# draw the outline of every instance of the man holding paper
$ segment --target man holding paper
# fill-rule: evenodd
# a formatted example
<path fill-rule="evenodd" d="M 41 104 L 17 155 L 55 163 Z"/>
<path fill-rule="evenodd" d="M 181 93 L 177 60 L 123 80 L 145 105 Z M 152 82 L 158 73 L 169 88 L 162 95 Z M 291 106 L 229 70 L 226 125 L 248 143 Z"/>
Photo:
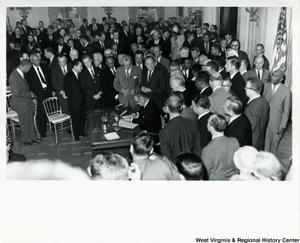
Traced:
<path fill-rule="evenodd" d="M 124 104 L 126 107 L 131 106 L 132 108 L 136 106 L 136 103 L 134 99 L 134 95 L 140 90 L 140 86 L 142 73 L 140 68 L 136 66 L 133 66 L 132 63 L 131 56 L 127 55 L 126 54 L 123 58 L 123 63 L 125 64 L 117 69 L 114 81 L 114 86 L 115 90 L 119 92 L 119 97 L 118 95 L 119 102 Z"/>

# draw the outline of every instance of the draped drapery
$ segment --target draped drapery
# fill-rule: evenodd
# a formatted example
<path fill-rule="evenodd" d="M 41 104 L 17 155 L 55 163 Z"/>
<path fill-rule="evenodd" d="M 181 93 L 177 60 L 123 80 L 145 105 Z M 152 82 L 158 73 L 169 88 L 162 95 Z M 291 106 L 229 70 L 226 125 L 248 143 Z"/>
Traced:
<path fill-rule="evenodd" d="M 286 79 L 286 85 L 290 88 L 292 88 L 292 65 L 293 61 L 292 60 L 293 49 L 292 40 L 293 36 L 292 19 L 292 8 L 287 8 L 287 48 L 287 58 L 286 63 L 287 61 Z"/>
<path fill-rule="evenodd" d="M 129 7 L 129 11 L 128 11 L 130 19 L 134 19 L 132 20 L 136 21 L 138 9 L 138 7 Z"/>
<path fill-rule="evenodd" d="M 158 18 L 164 18 L 165 12 L 165 11 L 164 7 L 155 7 L 157 14 Z"/>
<path fill-rule="evenodd" d="M 50 24 L 52 24 L 57 18 L 59 11 L 60 11 L 60 7 L 48 7 L 48 13 Z"/>
<path fill-rule="evenodd" d="M 76 7 L 79 15 L 82 20 L 85 19 L 87 19 L 87 15 L 88 15 L 87 11 L 87 7 Z"/>

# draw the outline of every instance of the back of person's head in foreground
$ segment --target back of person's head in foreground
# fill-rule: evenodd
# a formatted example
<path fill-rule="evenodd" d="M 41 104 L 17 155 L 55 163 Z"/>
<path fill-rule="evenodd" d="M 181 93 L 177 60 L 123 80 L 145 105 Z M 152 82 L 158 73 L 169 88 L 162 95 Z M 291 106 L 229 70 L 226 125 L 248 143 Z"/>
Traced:
<path fill-rule="evenodd" d="M 273 154 L 269 152 L 261 151 L 256 155 L 255 159 L 253 171 L 253 175 L 254 179 L 259 180 L 265 180 L 280 181 L 284 180 L 285 174 L 285 170 L 278 159 L 276 158 L 274 154 Z"/>
<path fill-rule="evenodd" d="M 204 169 L 201 158 L 195 154 L 186 152 L 183 152 L 178 155 L 176 159 L 176 165 L 178 170 L 180 174 L 180 178 L 183 180 L 203 180 L 204 174 Z"/>
<path fill-rule="evenodd" d="M 152 138 L 151 135 L 148 134 L 144 132 L 141 132 L 134 137 L 132 143 L 130 147 L 130 151 L 133 156 L 146 156 L 148 157 L 153 151 L 153 145 L 154 143 Z"/>
<path fill-rule="evenodd" d="M 126 159 L 120 155 L 116 154 L 106 153 L 102 152 L 104 153 L 98 154 L 92 159 L 90 167 L 90 172 L 93 179 L 98 180 L 127 180 L 130 178 L 129 177 L 128 173 L 129 165 Z"/>

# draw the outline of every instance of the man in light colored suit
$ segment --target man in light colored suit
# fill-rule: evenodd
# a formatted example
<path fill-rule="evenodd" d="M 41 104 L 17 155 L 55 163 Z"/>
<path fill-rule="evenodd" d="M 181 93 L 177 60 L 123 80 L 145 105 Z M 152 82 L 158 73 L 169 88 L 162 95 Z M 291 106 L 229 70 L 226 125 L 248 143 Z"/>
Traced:
<path fill-rule="evenodd" d="M 36 96 L 30 90 L 27 82 L 24 77 L 24 74 L 28 72 L 32 66 L 31 62 L 26 59 L 25 60 L 21 60 L 18 66 L 12 73 L 9 78 L 9 83 L 11 88 L 12 96 L 11 105 L 12 109 L 16 111 L 18 115 L 21 129 L 21 134 L 22 140 L 25 145 L 35 145 L 39 142 L 35 140 L 35 136 L 33 110 L 33 100 Z"/>
<path fill-rule="evenodd" d="M 140 90 L 140 88 L 142 73 L 140 68 L 136 66 L 132 65 L 132 63 L 131 56 L 127 55 L 125 55 L 123 59 L 123 63 L 125 64 L 117 69 L 114 81 L 114 86 L 115 90 L 119 92 L 119 96 L 118 98 L 120 103 L 122 103 L 126 106 L 136 107 L 136 103 L 134 99 L 134 95 Z"/>
<path fill-rule="evenodd" d="M 232 137 L 228 137 L 224 136 L 224 132 L 226 128 L 226 121 L 224 117 L 218 114 L 214 114 L 209 117 L 207 124 L 208 131 L 212 134 L 212 139 L 207 146 L 203 148 L 201 155 L 202 162 L 203 162 L 206 168 L 209 181 L 210 180 L 229 180 L 231 176 L 237 173 L 237 170 L 234 164 L 233 160 L 233 156 L 235 152 L 239 149 L 239 144 L 236 138 Z"/>
<path fill-rule="evenodd" d="M 275 70 L 272 74 L 271 78 L 271 82 L 265 85 L 263 95 L 269 104 L 270 108 L 269 122 L 268 123 L 266 133 L 265 150 L 270 152 L 276 155 L 277 150 L 281 139 L 284 133 L 287 126 L 290 115 L 292 98 L 291 90 L 286 86 L 281 83 L 285 77 L 284 73 L 280 70 Z"/>
<path fill-rule="evenodd" d="M 246 72 L 248 73 L 250 78 L 257 78 L 261 79 L 264 85 L 269 82 L 270 82 L 271 77 L 270 73 L 271 72 L 266 69 L 263 68 L 264 64 L 264 60 L 262 56 L 256 56 L 254 60 L 254 68 Z"/>
<path fill-rule="evenodd" d="M 252 78 L 247 81 L 245 89 L 246 94 L 249 100 L 245 109 L 244 113 L 248 118 L 251 124 L 252 132 L 252 146 L 256 148 L 259 151 L 264 149 L 264 145 L 266 128 L 269 118 L 269 105 L 265 98 L 260 95 L 263 85 L 262 81 L 257 78 Z"/>
<path fill-rule="evenodd" d="M 170 72 L 170 60 L 166 58 L 161 55 L 162 53 L 161 46 L 159 45 L 154 45 L 153 48 L 153 53 L 155 54 L 155 58 L 156 58 L 158 63 L 160 63 L 165 66 L 168 72 Z"/>
<path fill-rule="evenodd" d="M 223 107 L 227 98 L 232 96 L 230 93 L 225 91 L 222 86 L 222 78 L 221 74 L 217 73 L 214 73 L 216 74 L 210 76 L 210 80 L 209 82 L 213 92 L 209 97 L 210 105 L 210 109 L 209 107 L 210 112 L 216 113 L 221 115 L 225 117 L 225 113 Z"/>

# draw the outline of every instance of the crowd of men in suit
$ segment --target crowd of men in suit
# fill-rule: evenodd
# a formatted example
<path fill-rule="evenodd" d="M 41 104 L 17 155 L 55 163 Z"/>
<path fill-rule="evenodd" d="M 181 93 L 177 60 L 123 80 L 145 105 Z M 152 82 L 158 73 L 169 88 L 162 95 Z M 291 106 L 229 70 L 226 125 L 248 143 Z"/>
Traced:
<path fill-rule="evenodd" d="M 276 155 L 279 143 L 287 127 L 291 109 L 291 90 L 284 85 L 285 75 L 281 70 L 269 71 L 269 61 L 264 55 L 264 45 L 256 44 L 256 55 L 251 66 L 248 54 L 241 50 L 239 39 L 233 39 L 232 33 L 228 33 L 222 38 L 218 37 L 218 26 L 206 23 L 201 26 L 190 23 L 182 28 L 176 18 L 160 19 L 156 22 L 146 21 L 141 16 L 136 23 L 132 20 L 118 24 L 115 18 L 108 19 L 104 17 L 100 25 L 94 17 L 90 25 L 85 18 L 80 28 L 76 29 L 72 21 L 63 22 L 59 19 L 45 29 L 42 20 L 37 28 L 31 28 L 24 19 L 16 24 L 14 31 L 8 28 L 7 37 L 9 48 L 7 55 L 7 75 L 12 94 L 12 107 L 19 115 L 23 143 L 27 145 L 37 144 L 42 140 L 34 133 L 32 103 L 37 102 L 38 128 L 42 138 L 46 136 L 46 115 L 42 103 L 47 97 L 56 96 L 64 113 L 71 114 L 74 139 L 78 141 L 80 136 L 85 136 L 84 128 L 88 112 L 96 109 L 111 108 L 120 103 L 133 108 L 139 107 L 138 112 L 132 114 L 126 121 L 139 124 L 142 130 L 159 134 L 161 154 L 173 163 L 182 152 L 191 152 L 199 157 L 207 171 L 207 178 L 211 180 L 227 180 L 237 172 L 233 159 L 234 153 L 242 146 L 252 146 L 259 151 L 266 150 Z"/>

